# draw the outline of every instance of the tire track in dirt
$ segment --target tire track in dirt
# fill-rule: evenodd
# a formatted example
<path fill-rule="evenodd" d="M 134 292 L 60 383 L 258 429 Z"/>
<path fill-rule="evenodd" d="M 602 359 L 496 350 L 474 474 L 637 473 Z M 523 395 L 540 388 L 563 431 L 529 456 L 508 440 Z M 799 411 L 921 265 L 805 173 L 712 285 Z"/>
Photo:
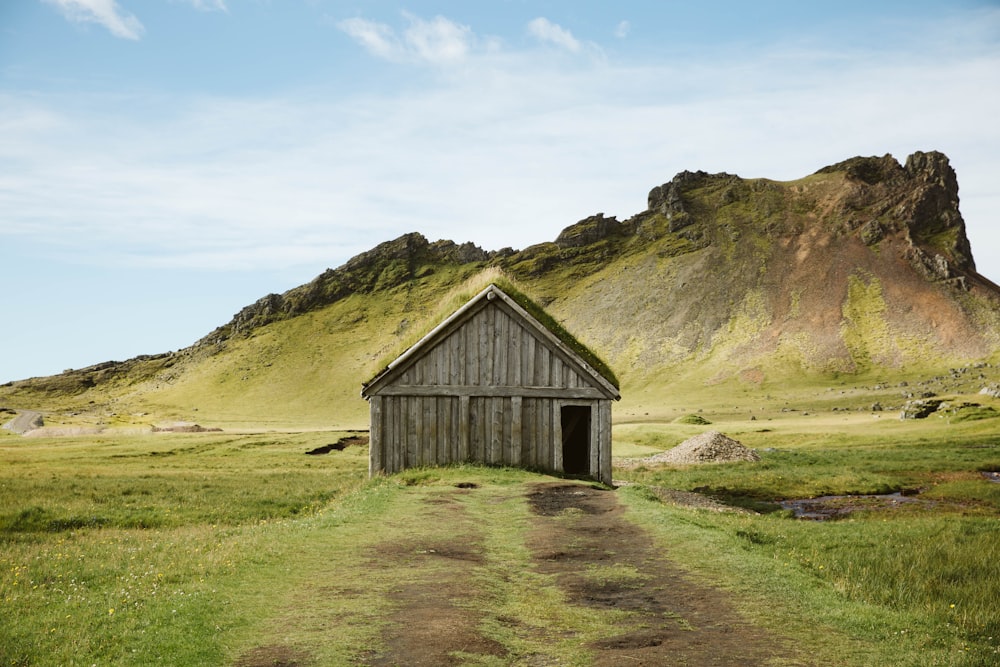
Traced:
<path fill-rule="evenodd" d="M 523 541 L 531 555 L 531 569 L 549 579 L 568 605 L 608 611 L 606 635 L 581 646 L 580 652 L 590 655 L 595 666 L 646 665 L 741 667 L 779 663 L 784 666 L 807 664 L 782 639 L 746 621 L 734 610 L 729 593 L 691 581 L 643 529 L 628 521 L 615 492 L 578 483 L 561 481 L 532 484 L 511 494 L 489 495 L 489 504 L 526 497 L 529 510 Z M 398 537 L 370 543 L 359 555 L 363 569 L 388 580 L 384 594 L 392 609 L 383 618 L 380 643 L 351 663 L 374 667 L 491 664 L 544 666 L 561 663 L 538 652 L 519 654 L 481 632 L 490 620 L 516 627 L 519 618 L 502 618 L 488 606 L 490 597 L 480 587 L 497 565 L 488 551 L 484 524 L 471 513 L 468 494 L 482 492 L 460 488 L 426 495 L 416 510 L 390 520 Z M 234 662 L 239 667 L 312 667 L 318 663 L 307 649 L 275 642 L 249 650 Z M 312 594 L 346 596 L 361 594 L 342 578 L 338 585 L 322 588 Z M 550 630 L 536 625 L 533 630 L 544 634 Z M 531 641 L 546 641 L 536 634 Z"/>
<path fill-rule="evenodd" d="M 428 499 L 426 511 L 422 513 L 428 525 L 444 521 L 450 528 L 449 533 L 460 535 L 446 540 L 417 536 L 411 540 L 395 541 L 377 546 L 372 550 L 371 563 L 377 567 L 413 568 L 414 576 L 391 596 L 396 607 L 383 634 L 385 648 L 379 655 L 371 656 L 364 664 L 380 667 L 401 665 L 414 666 L 445 666 L 466 664 L 470 658 L 488 656 L 501 657 L 505 655 L 504 647 L 493 640 L 482 636 L 478 630 L 481 616 L 472 609 L 477 591 L 472 583 L 474 573 L 485 564 L 485 550 L 480 532 L 457 497 L 469 491 L 457 490 L 449 494 Z"/>
<path fill-rule="evenodd" d="M 576 484 L 558 482 L 535 485 L 527 497 L 537 521 L 527 540 L 539 571 L 555 576 L 570 603 L 630 612 L 626 629 L 591 644 L 595 666 L 647 665 L 748 666 L 781 660 L 783 665 L 796 664 L 781 640 L 740 618 L 725 592 L 690 581 L 678 567 L 669 562 L 647 533 L 624 518 L 625 509 L 612 491 Z"/>

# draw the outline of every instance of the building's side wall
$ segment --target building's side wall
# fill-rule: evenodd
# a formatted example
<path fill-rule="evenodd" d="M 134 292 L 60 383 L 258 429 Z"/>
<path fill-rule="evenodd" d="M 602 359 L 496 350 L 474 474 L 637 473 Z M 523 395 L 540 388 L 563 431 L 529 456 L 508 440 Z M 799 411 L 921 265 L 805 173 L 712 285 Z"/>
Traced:
<path fill-rule="evenodd" d="M 591 405 L 590 475 L 608 484 L 611 480 L 610 400 L 582 401 L 575 399 L 470 396 L 392 396 L 371 397 L 371 438 L 370 473 L 393 473 L 411 467 L 440 465 L 468 461 L 562 472 L 560 408 L 563 404 Z"/>

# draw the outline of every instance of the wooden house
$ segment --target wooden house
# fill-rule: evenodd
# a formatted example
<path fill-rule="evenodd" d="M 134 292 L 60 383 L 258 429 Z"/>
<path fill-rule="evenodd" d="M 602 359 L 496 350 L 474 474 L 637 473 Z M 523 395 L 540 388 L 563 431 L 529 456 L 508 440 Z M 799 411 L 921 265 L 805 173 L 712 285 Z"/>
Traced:
<path fill-rule="evenodd" d="M 611 451 L 611 401 L 621 399 L 614 376 L 600 360 L 559 327 L 538 306 L 511 288 L 510 295 L 492 283 L 403 353 L 363 387 L 362 396 L 371 403 L 370 474 L 391 473 L 407 468 L 470 461 L 588 476 L 610 485 L 612 480 Z"/>

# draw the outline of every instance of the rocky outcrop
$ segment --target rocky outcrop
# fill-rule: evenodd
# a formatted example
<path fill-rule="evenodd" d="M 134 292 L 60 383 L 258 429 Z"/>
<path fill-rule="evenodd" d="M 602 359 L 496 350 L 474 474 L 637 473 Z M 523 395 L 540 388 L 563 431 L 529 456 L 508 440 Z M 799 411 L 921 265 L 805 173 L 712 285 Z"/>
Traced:
<path fill-rule="evenodd" d="M 979 393 L 983 395 L 989 396 L 993 398 L 1000 398 L 1000 383 L 991 383 L 981 389 Z"/>
<path fill-rule="evenodd" d="M 247 335 L 256 328 L 329 305 L 352 294 L 390 289 L 433 271 L 434 267 L 446 264 L 459 265 L 486 261 L 494 257 L 504 256 L 507 251 L 487 252 L 471 243 L 458 244 L 447 240 L 430 242 L 420 233 L 409 233 L 381 244 L 350 259 L 338 269 L 328 269 L 308 283 L 281 294 L 269 294 L 235 314 L 231 320 L 199 341 L 196 346 L 220 346 L 231 337 Z"/>
<path fill-rule="evenodd" d="M 877 220 L 872 220 L 863 225 L 859 233 L 861 239 L 866 245 L 871 246 L 875 245 L 885 237 L 885 230 Z"/>
<path fill-rule="evenodd" d="M 959 211 L 958 180 L 947 156 L 937 151 L 912 153 L 903 165 L 890 155 L 879 157 L 856 157 L 819 170 L 816 174 L 830 174 L 842 172 L 854 188 L 840 199 L 848 229 L 859 229 L 860 238 L 867 245 L 874 245 L 893 233 L 900 234 L 908 245 L 906 255 L 912 266 L 928 279 L 938 281 L 950 281 L 960 288 L 967 288 L 967 284 L 960 274 L 976 270 L 963 219 Z"/>
<path fill-rule="evenodd" d="M 854 157 L 820 169 L 815 174 L 831 174 L 840 172 L 844 173 L 848 180 L 862 183 L 870 186 L 885 183 L 893 184 L 900 182 L 905 175 L 903 168 L 892 155 L 887 154 L 881 157 Z"/>
<path fill-rule="evenodd" d="M 904 170 L 909 179 L 910 186 L 897 211 L 899 217 L 906 226 L 912 246 L 921 253 L 914 252 L 915 261 L 927 265 L 926 256 L 930 255 L 934 268 L 932 275 L 943 281 L 952 278 L 954 272 L 975 271 L 975 266 L 963 219 L 959 211 L 959 202 L 957 177 L 946 156 L 937 152 L 924 153 L 918 152 L 908 157 Z"/>
<path fill-rule="evenodd" d="M 938 410 L 944 401 L 936 398 L 924 398 L 907 401 L 902 408 L 900 415 L 900 420 L 918 419 L 922 419 L 926 418 Z"/>
<path fill-rule="evenodd" d="M 124 361 L 108 361 L 77 369 L 67 369 L 61 374 L 12 382 L 8 385 L 17 390 L 21 388 L 30 387 L 32 391 L 52 395 L 79 395 L 96 386 L 114 383 L 128 387 L 175 365 L 183 355 L 181 352 L 138 356 Z"/>
<path fill-rule="evenodd" d="M 686 207 L 685 193 L 711 182 L 725 182 L 739 180 L 737 176 L 724 173 L 712 174 L 702 171 L 681 171 L 669 182 L 651 189 L 647 198 L 647 207 L 649 212 L 663 215 L 669 222 L 669 232 L 676 232 L 695 222 Z"/>
<path fill-rule="evenodd" d="M 621 234 L 623 230 L 622 226 L 615 217 L 605 218 L 603 213 L 598 213 L 564 229 L 555 240 L 555 244 L 561 248 L 580 247 L 590 245 L 616 234 Z"/>

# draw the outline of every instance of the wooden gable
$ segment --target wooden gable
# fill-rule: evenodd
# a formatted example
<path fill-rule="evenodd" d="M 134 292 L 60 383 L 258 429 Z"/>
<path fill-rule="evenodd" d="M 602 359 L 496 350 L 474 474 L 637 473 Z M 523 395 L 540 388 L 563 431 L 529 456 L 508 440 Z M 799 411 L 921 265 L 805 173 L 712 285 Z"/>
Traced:
<path fill-rule="evenodd" d="M 363 388 L 362 395 L 367 398 L 374 395 L 510 395 L 619 400 L 620 395 L 613 382 L 604 376 L 496 285 L 490 285 L 399 357 Z"/>

